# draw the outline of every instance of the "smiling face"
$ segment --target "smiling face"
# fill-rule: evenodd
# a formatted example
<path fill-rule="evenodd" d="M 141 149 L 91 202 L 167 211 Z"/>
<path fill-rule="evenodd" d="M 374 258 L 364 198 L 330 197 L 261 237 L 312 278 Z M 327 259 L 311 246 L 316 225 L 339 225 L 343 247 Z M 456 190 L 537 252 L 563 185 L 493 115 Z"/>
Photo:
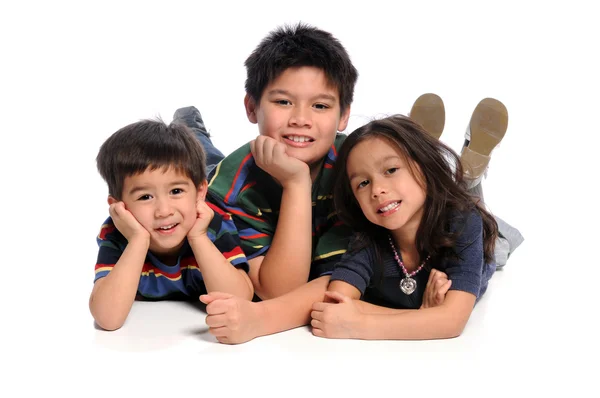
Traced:
<path fill-rule="evenodd" d="M 349 106 L 341 115 L 338 90 L 329 83 L 323 71 L 314 67 L 294 67 L 286 70 L 266 87 L 258 105 L 247 95 L 245 101 L 248 118 L 252 122 L 258 124 L 260 134 L 274 139 L 285 144 L 287 154 L 308 164 L 311 170 L 311 175 L 314 180 L 323 160 L 333 143 L 337 132 L 346 129 L 350 110 Z"/>
<path fill-rule="evenodd" d="M 352 191 L 358 203 L 366 218 L 371 222 L 394 232 L 405 234 L 416 234 L 422 217 L 426 195 L 425 189 L 415 178 L 405 157 L 396 144 L 384 138 L 374 137 L 366 139 L 355 146 L 349 154 L 347 162 L 347 173 Z M 413 169 L 418 173 L 418 167 L 413 164 Z"/>
<path fill-rule="evenodd" d="M 136 219 L 150 234 L 150 251 L 159 256 L 176 255 L 183 244 L 187 234 L 196 222 L 197 214 L 196 206 L 197 200 L 204 200 L 206 192 L 206 181 L 197 188 L 189 177 L 170 166 L 168 169 L 161 168 L 153 170 L 147 169 L 142 173 L 126 177 L 124 181 L 122 199 L 126 207 Z M 115 198 L 109 197 L 109 203 L 115 202 Z"/>

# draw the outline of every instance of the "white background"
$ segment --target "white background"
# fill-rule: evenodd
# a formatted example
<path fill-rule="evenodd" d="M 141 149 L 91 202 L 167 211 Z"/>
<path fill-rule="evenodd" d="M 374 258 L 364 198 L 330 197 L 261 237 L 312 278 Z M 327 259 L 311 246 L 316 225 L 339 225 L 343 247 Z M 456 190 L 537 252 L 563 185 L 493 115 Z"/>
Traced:
<path fill-rule="evenodd" d="M 288 1 L 223 2 L 183 1 L 108 2 L 3 2 L 0 8 L 0 77 L 1 255 L 0 299 L 2 324 L 0 389 L 3 397 L 75 392 L 84 396 L 179 395 L 353 396 L 366 395 L 472 396 L 564 392 L 590 397 L 598 368 L 598 260 L 596 186 L 599 104 L 598 15 L 587 2 L 429 1 L 362 2 Z M 483 97 L 499 98 L 509 108 L 509 128 L 503 143 L 495 150 L 484 189 L 490 210 L 520 229 L 526 239 L 503 270 L 493 277 L 488 293 L 476 308 L 464 334 L 457 339 L 425 342 L 373 342 L 321 340 L 303 328 L 232 347 L 217 344 L 204 332 L 203 314 L 192 308 L 165 305 L 135 306 L 126 327 L 112 334 L 95 330 L 87 307 L 97 249 L 95 237 L 107 213 L 106 188 L 94 166 L 99 145 L 118 128 L 137 120 L 159 116 L 169 123 L 176 108 L 195 104 L 201 111 L 215 144 L 226 154 L 258 134 L 256 127 L 247 121 L 243 107 L 245 71 L 242 63 L 262 38 L 277 25 L 302 21 L 332 32 L 345 45 L 359 73 L 348 133 L 372 117 L 407 112 L 420 93 L 435 92 L 445 100 L 447 119 L 442 140 L 459 151 L 471 112 Z"/>

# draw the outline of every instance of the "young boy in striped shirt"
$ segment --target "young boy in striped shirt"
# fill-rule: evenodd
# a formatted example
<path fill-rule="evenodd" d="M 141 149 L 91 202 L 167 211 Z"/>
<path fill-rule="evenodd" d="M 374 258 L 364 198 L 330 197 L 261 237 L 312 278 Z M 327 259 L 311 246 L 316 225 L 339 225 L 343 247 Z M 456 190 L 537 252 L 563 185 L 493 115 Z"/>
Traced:
<path fill-rule="evenodd" d="M 96 158 L 99 172 L 108 185 L 109 218 L 105 221 L 97 238 L 99 249 L 93 289 L 90 298 L 90 311 L 96 322 L 102 329 L 115 330 L 123 325 L 136 298 L 152 300 L 181 299 L 197 301 L 201 294 L 215 291 L 231 293 L 241 298 L 251 299 L 254 291 L 248 275 L 248 263 L 240 245 L 236 227 L 229 215 L 205 200 L 207 189 L 205 153 L 201 144 L 187 127 L 177 124 L 167 125 L 160 121 L 147 120 L 128 125 L 116 132 L 103 143 Z"/>

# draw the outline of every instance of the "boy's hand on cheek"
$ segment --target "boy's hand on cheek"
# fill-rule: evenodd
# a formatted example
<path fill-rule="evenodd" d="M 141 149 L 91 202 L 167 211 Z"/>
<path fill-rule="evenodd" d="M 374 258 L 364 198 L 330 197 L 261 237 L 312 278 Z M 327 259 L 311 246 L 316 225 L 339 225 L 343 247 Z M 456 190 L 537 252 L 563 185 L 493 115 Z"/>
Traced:
<path fill-rule="evenodd" d="M 214 216 L 214 211 L 208 206 L 204 200 L 199 199 L 196 204 L 196 209 L 197 215 L 195 223 L 191 229 L 188 233 L 188 240 L 193 240 L 202 236 L 206 235 L 208 227 L 210 223 Z"/>
<path fill-rule="evenodd" d="M 109 207 L 109 213 L 116 227 L 126 239 L 130 242 L 136 239 L 145 239 L 149 241 L 150 235 L 148 231 L 140 224 L 130 211 L 125 208 L 125 203 L 121 201 L 111 204 Z"/>
<path fill-rule="evenodd" d="M 250 143 L 252 154 L 257 165 L 280 183 L 284 187 L 292 183 L 299 183 L 310 182 L 310 170 L 307 164 L 286 154 L 286 146 L 270 137 L 260 136 Z"/>

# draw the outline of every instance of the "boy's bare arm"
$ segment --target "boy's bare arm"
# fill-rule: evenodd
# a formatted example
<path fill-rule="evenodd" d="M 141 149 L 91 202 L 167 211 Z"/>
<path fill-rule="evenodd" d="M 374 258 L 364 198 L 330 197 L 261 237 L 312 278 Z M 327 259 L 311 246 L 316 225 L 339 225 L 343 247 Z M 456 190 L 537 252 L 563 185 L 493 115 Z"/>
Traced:
<path fill-rule="evenodd" d="M 99 326 L 107 330 L 116 330 L 124 324 L 134 302 L 142 269 L 150 244 L 150 235 L 126 208 L 123 202 L 117 202 L 110 205 L 109 213 L 116 227 L 127 240 L 128 244 L 117 262 L 107 276 L 96 281 L 90 297 L 89 305 L 92 315 Z"/>
<path fill-rule="evenodd" d="M 268 173 L 281 184 L 283 189 L 279 217 L 271 245 L 266 256 L 251 260 L 250 265 L 251 270 L 250 277 L 254 285 L 257 295 L 263 299 L 267 299 L 280 296 L 306 283 L 308 279 L 310 270 L 312 247 L 312 203 L 311 194 L 312 184 L 308 165 L 300 160 L 285 155 L 285 146 L 268 137 L 261 136 L 251 143 L 251 148 L 256 164 Z"/>
<path fill-rule="evenodd" d="M 189 241 L 205 284 L 208 293 L 215 291 L 230 293 L 248 300 L 252 299 L 254 292 L 251 281 L 245 271 L 234 267 L 222 254 L 206 234 Z"/>
<path fill-rule="evenodd" d="M 91 313 L 98 325 L 106 330 L 116 330 L 123 325 L 130 311 L 136 296 L 142 269 L 149 245 L 149 239 L 140 238 L 130 241 L 116 264 L 107 276 L 96 281 L 90 296 L 89 305 Z"/>
<path fill-rule="evenodd" d="M 207 304 L 207 314 L 206 323 L 210 327 L 210 331 L 221 343 L 234 344 L 246 342 L 257 337 L 280 332 L 309 324 L 312 305 L 315 301 L 322 301 L 330 276 L 324 276 L 311 281 L 284 295 L 274 299 L 257 302 L 250 302 L 234 296 L 215 293 L 201 296 L 201 301 Z"/>

